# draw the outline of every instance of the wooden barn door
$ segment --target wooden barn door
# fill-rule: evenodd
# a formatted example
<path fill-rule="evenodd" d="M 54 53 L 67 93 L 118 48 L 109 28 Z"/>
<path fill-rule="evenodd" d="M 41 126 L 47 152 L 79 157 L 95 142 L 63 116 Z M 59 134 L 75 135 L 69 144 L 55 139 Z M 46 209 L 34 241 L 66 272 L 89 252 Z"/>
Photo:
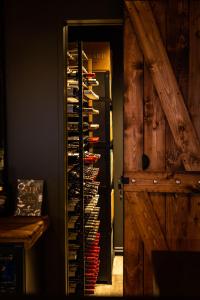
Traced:
<path fill-rule="evenodd" d="M 125 86 L 124 107 L 124 173 L 123 177 L 124 189 L 124 295 L 151 295 L 156 293 L 156 289 L 154 269 L 152 258 L 153 251 L 196 251 L 200 251 L 200 181 L 200 73 L 199 69 L 200 61 L 200 1 L 174 0 L 158 1 L 124 0 L 125 16 L 124 39 L 124 82 Z"/>

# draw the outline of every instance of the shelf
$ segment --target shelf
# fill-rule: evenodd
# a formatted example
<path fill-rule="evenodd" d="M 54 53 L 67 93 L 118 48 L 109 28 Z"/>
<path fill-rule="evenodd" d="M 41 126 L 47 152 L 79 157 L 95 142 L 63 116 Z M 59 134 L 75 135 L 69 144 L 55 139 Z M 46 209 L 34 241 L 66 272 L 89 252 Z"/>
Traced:
<path fill-rule="evenodd" d="M 77 57 L 78 55 L 78 49 L 71 49 L 68 51 L 73 57 Z M 82 50 L 82 56 L 84 60 L 88 60 L 88 58 L 84 50 Z"/>
<path fill-rule="evenodd" d="M 72 60 L 73 62 L 75 60 L 74 56 L 68 51 L 67 50 L 67 55 L 68 59 Z"/>
<path fill-rule="evenodd" d="M 82 48 L 82 43 L 78 42 L 78 50 L 70 52 L 76 59 L 76 63 L 69 67 L 68 71 L 73 70 L 73 76 L 68 76 L 68 85 L 76 87 L 77 93 L 74 94 L 73 88 L 67 90 L 69 100 L 66 105 L 67 135 L 68 152 L 66 161 L 71 163 L 67 169 L 68 174 L 67 179 L 67 185 L 68 191 L 65 193 L 68 195 L 67 204 L 67 229 L 68 243 L 67 248 L 72 259 L 68 260 L 68 285 L 72 294 L 79 295 L 88 295 L 94 288 L 99 270 L 100 236 L 99 232 L 100 228 L 100 206 L 98 206 L 99 198 L 100 181 L 97 181 L 101 169 L 93 167 L 101 158 L 101 154 L 93 153 L 92 148 L 94 144 L 99 142 L 99 137 L 94 138 L 94 141 L 89 141 L 93 132 L 100 127 L 98 122 L 92 122 L 92 118 L 98 118 L 99 113 L 99 109 L 93 108 L 90 100 L 98 100 L 99 96 L 92 91 L 92 86 L 100 84 L 95 78 L 95 74 L 91 72 L 90 60 L 88 64 L 88 72 L 83 65 L 83 61 L 87 57 Z M 82 284 L 77 288 L 72 280 L 76 280 L 81 279 Z M 89 291 L 89 283 L 91 278 L 93 278 L 93 287 Z M 90 263 L 95 261 L 95 269 L 90 269 Z M 79 244 L 81 248 L 76 251 L 74 243 Z M 72 264 L 73 260 L 77 262 L 77 265 Z M 74 165 L 77 167 L 73 172 Z M 81 261 L 78 261 L 78 254 Z M 74 164 L 70 162 L 74 160 Z"/>
<path fill-rule="evenodd" d="M 74 165 L 68 165 L 67 170 L 68 173 L 73 170 L 74 166 L 75 168 L 75 163 Z"/>
<path fill-rule="evenodd" d="M 78 73 L 78 66 L 76 65 L 74 66 L 69 66 L 69 70 L 70 69 L 73 71 L 77 71 Z M 87 74 L 88 74 L 88 73 L 87 69 L 83 66 L 82 67 L 82 75 Z"/>
<path fill-rule="evenodd" d="M 91 111 L 85 112 L 85 110 L 82 114 L 82 117 L 89 117 L 91 115 L 99 115 L 99 111 L 98 113 L 95 109 L 95 111 Z M 75 118 L 80 117 L 78 112 L 67 112 L 68 118 L 70 117 L 71 118 Z"/>

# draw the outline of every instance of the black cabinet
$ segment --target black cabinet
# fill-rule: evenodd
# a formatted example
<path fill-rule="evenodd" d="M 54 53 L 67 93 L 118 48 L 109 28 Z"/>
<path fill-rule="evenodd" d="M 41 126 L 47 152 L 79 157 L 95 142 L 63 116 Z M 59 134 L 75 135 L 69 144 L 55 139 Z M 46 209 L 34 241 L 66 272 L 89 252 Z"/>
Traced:
<path fill-rule="evenodd" d="M 21 217 L 9 216 L 11 217 L 0 218 L 0 295 L 11 295 L 34 294 L 41 294 L 44 289 L 44 257 L 46 254 L 43 250 L 44 237 L 43 234 L 46 230 L 50 221 L 47 216 L 39 217 Z"/>
<path fill-rule="evenodd" d="M 0 244 L 0 294 L 11 295 L 17 294 L 21 294 L 25 292 L 25 276 L 24 278 L 25 270 L 25 257 L 24 248 L 23 244 L 14 244 L 11 243 L 7 244 Z"/>

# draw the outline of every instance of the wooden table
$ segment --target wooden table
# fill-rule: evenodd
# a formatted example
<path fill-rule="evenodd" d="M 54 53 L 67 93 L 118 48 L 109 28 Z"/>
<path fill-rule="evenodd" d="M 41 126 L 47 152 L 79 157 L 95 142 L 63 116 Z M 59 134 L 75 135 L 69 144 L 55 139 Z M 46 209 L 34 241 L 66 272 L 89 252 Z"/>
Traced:
<path fill-rule="evenodd" d="M 30 217 L 12 216 L 10 217 L 4 217 L 0 218 L 0 294 L 23 294 L 37 291 L 36 290 L 36 281 L 38 281 L 38 270 L 35 270 L 40 266 L 39 259 L 41 255 L 40 250 L 40 243 L 36 243 L 49 226 L 49 220 L 47 216 L 37 217 Z"/>
<path fill-rule="evenodd" d="M 45 232 L 48 227 L 49 223 L 48 217 L 47 216 L 37 217 L 28 217 L 12 216 L 10 217 L 4 217 L 0 218 L 0 243 L 23 243 L 25 249 L 30 249 L 44 232 Z"/>

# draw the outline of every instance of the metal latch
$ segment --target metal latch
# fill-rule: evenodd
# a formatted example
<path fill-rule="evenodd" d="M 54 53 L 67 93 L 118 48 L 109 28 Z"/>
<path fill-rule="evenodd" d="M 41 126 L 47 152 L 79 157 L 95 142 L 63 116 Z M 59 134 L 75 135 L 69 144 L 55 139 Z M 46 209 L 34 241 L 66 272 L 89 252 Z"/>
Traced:
<path fill-rule="evenodd" d="M 120 199 L 123 200 L 123 185 L 125 184 L 129 184 L 129 177 L 127 177 L 121 176 L 119 179 L 118 183 L 118 187 L 120 195 Z"/>

